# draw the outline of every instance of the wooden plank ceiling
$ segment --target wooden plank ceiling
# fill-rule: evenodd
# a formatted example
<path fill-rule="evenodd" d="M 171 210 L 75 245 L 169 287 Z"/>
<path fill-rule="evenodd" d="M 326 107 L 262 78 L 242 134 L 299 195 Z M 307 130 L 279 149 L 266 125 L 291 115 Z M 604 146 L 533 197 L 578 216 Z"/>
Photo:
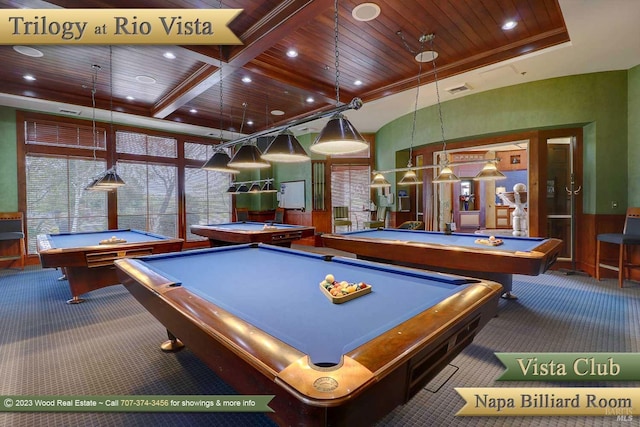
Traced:
<path fill-rule="evenodd" d="M 3 68 L 0 84 L 0 92 L 86 106 L 92 106 L 91 93 L 94 65 L 99 65 L 95 97 L 97 107 L 174 121 L 250 134 L 336 106 L 336 66 L 334 0 L 225 0 L 222 7 L 244 9 L 229 27 L 244 43 L 238 46 L 102 46 L 58 45 L 35 46 L 44 56 L 31 57 L 20 54 L 10 46 L 0 46 Z M 374 0 L 382 11 L 375 20 L 364 22 L 355 19 L 351 12 L 364 1 L 339 0 L 338 68 L 340 102 L 347 103 L 356 96 L 366 102 L 417 86 L 418 63 L 414 58 L 421 46 L 420 35 L 434 34 L 433 46 L 439 55 L 436 61 L 438 78 L 444 78 L 568 41 L 569 37 L 557 0 L 534 1 L 526 0 Z M 135 8 L 219 8 L 220 1 L 178 0 L 148 0 L 16 1 L 0 0 L 0 7 Z M 422 84 L 433 81 L 433 68 L 430 61 L 423 65 Z M 507 20 L 518 20 L 518 26 L 510 31 L 501 30 L 501 25 Z M 298 56 L 290 59 L 285 52 L 296 48 Z M 151 77 L 156 83 L 140 82 L 140 76 Z M 175 60 L 162 57 L 167 50 L 175 54 Z M 32 74 L 37 80 L 25 81 L 24 74 Z M 282 115 L 271 115 L 272 110 L 281 110 Z M 242 82 L 245 77 L 250 77 L 251 83 Z"/>

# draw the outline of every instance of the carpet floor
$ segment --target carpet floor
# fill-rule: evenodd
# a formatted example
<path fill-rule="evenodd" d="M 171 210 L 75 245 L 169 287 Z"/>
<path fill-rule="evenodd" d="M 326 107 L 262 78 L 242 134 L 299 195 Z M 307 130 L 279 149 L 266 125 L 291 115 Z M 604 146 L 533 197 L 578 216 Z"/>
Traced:
<path fill-rule="evenodd" d="M 28 267 L 23 271 L 0 269 L 0 395 L 39 396 L 92 395 L 228 395 L 236 393 L 188 350 L 170 354 L 160 351 L 159 344 L 166 336 L 166 330 L 120 285 L 89 292 L 83 304 L 69 305 L 64 302 L 70 297 L 67 282 L 57 280 L 60 274 L 57 270 Z M 640 352 L 640 284 L 628 281 L 622 290 L 614 279 L 597 281 L 593 278 L 550 272 L 536 277 L 515 275 L 513 288 L 518 300 L 500 300 L 499 315 L 492 319 L 469 346 L 437 377 L 408 403 L 399 407 L 377 424 L 383 426 L 585 426 L 621 425 L 612 417 L 455 417 L 464 402 L 454 387 L 538 387 L 571 386 L 636 387 L 637 383 L 618 382 L 569 384 L 495 381 L 505 371 L 494 352 Z M 262 413 L 30 413 L 0 412 L 0 426 L 212 426 L 274 426 L 273 422 Z"/>

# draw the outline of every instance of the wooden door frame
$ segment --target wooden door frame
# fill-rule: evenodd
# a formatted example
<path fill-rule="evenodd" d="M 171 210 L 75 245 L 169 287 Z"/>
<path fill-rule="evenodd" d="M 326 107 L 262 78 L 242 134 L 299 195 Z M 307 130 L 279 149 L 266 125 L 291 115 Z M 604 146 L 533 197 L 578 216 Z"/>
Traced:
<path fill-rule="evenodd" d="M 577 182 L 582 182 L 583 172 L 582 150 L 583 144 L 583 128 L 567 128 L 547 130 L 531 130 L 487 137 L 476 138 L 454 141 L 447 141 L 447 148 L 456 150 L 487 145 L 491 145 L 523 140 L 528 140 L 529 161 L 528 170 L 529 180 L 528 184 L 529 230 L 530 236 L 546 236 L 547 232 L 546 214 L 547 216 L 546 193 L 547 169 L 547 140 L 556 138 L 569 137 L 575 137 L 574 156 L 574 175 Z M 431 222 L 427 219 L 433 216 L 433 207 L 431 203 L 433 191 L 432 186 L 433 173 L 424 173 L 423 178 L 423 209 L 426 228 L 431 229 Z M 442 151 L 442 144 L 430 144 L 430 145 L 413 149 L 414 155 L 423 155 L 425 165 L 433 165 L 434 153 Z M 582 211 L 582 197 L 580 193 L 576 203 L 576 213 L 577 229 L 581 228 L 579 221 Z"/>

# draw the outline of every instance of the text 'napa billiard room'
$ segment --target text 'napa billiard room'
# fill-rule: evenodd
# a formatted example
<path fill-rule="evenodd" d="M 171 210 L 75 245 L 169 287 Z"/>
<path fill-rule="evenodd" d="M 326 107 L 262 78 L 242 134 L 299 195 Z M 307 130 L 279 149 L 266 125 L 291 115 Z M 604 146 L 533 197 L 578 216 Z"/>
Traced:
<path fill-rule="evenodd" d="M 471 5 L 463 1 L 294 1 L 114 2 L 0 1 L 3 75 L 0 79 L 0 269 L 0 425 L 193 426 L 458 426 L 619 425 L 639 418 L 640 284 L 640 86 L 639 3 L 632 0 L 489 1 Z"/>

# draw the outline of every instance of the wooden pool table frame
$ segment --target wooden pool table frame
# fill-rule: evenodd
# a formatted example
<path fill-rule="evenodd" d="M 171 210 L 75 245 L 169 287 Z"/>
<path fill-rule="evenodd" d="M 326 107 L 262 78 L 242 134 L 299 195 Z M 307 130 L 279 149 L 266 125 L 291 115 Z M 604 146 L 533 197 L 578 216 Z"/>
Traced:
<path fill-rule="evenodd" d="M 404 240 L 383 239 L 360 237 L 356 234 L 323 234 L 322 239 L 325 246 L 331 248 L 355 254 L 358 258 L 386 263 L 487 279 L 501 283 L 505 290 L 505 299 L 516 299 L 512 292 L 512 274 L 519 274 L 535 276 L 544 273 L 556 261 L 562 246 L 562 241 L 554 238 L 545 239 L 531 251 L 514 251 L 504 250 L 499 246 L 491 248 L 485 247 L 479 248 Z M 413 232 L 424 233 L 423 231 L 400 230 L 405 238 Z"/>
<path fill-rule="evenodd" d="M 298 225 L 292 225 L 286 224 L 287 228 L 258 230 L 251 230 L 233 229 L 225 227 L 213 225 L 192 225 L 190 230 L 192 234 L 208 237 L 211 247 L 233 244 L 264 243 L 287 247 L 290 247 L 293 241 L 315 236 L 315 227 Z"/>
<path fill-rule="evenodd" d="M 122 283 L 143 306 L 166 327 L 170 339 L 177 337 L 221 378 L 241 394 L 275 395 L 269 405 L 275 412 L 267 414 L 281 425 L 326 426 L 330 425 L 369 426 L 399 405 L 406 403 L 418 392 L 473 340 L 478 331 L 495 315 L 502 287 L 494 282 L 477 282 L 344 355 L 342 364 L 329 368 L 313 367 L 307 355 L 193 293 L 184 286 L 176 286 L 171 278 L 163 276 L 136 259 L 119 259 L 116 263 Z"/>
<path fill-rule="evenodd" d="M 56 248 L 51 239 L 51 235 L 43 234 L 37 236 L 37 246 L 41 264 L 43 268 L 61 268 L 68 281 L 72 297 L 67 303 L 76 304 L 84 302 L 80 295 L 104 287 L 120 284 L 114 264 L 115 259 L 129 257 L 137 257 L 170 252 L 178 252 L 182 250 L 183 240 L 176 238 L 169 238 L 143 242 L 135 242 L 114 244 L 61 248 Z M 134 230 L 119 230 L 123 231 L 136 231 Z"/>

